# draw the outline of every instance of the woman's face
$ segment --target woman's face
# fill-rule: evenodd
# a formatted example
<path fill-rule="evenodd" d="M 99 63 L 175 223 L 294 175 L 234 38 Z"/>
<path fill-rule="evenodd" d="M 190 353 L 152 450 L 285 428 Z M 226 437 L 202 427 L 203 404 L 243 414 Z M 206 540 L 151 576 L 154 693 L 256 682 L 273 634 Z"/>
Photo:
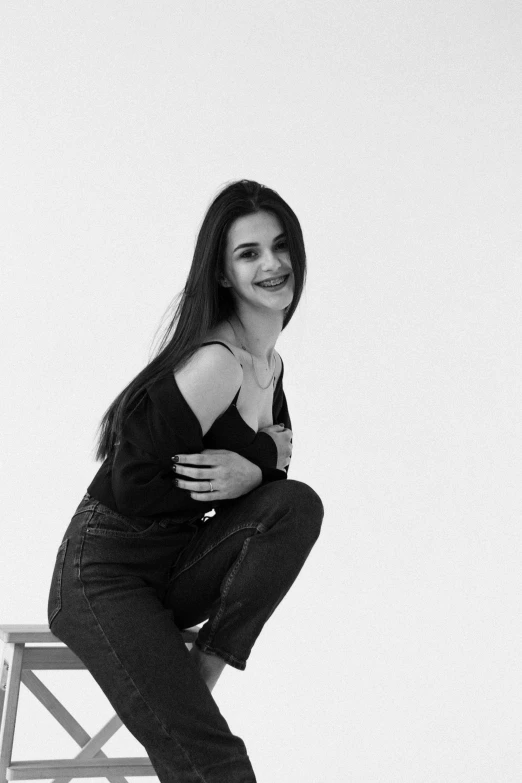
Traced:
<path fill-rule="evenodd" d="M 237 307 L 245 306 L 280 311 L 284 310 L 293 301 L 294 281 L 287 241 L 281 225 L 277 217 L 270 212 L 262 211 L 236 219 L 229 228 L 225 253 L 223 277 L 220 284 L 230 288 Z"/>

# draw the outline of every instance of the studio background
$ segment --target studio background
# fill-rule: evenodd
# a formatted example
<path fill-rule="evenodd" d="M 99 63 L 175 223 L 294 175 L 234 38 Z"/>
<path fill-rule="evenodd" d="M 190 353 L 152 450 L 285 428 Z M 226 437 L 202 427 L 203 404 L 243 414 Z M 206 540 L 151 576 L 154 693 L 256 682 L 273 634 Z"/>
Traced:
<path fill-rule="evenodd" d="M 110 402 L 147 361 L 153 337 L 165 310 L 185 281 L 201 219 L 214 194 L 230 180 L 251 177 L 276 189 L 295 210 L 303 227 L 309 262 L 308 285 L 299 310 L 279 342 L 294 433 L 294 454 L 289 475 L 313 485 L 327 509 L 321 537 L 297 581 L 260 636 L 244 673 L 228 669 L 213 693 L 230 725 L 245 741 L 260 783 L 513 783 L 521 778 L 521 743 L 520 395 L 521 13 L 519 3 L 456 0 L 299 2 L 32 2 L 4 2 L 0 11 L 2 251 L 1 623 L 43 623 L 55 554 L 68 522 L 97 469 L 93 456 L 95 429 Z M 27 692 L 22 695 L 14 759 L 74 755 L 76 745 Z M 97 730 L 112 711 L 83 673 L 41 673 L 89 732 Z M 112 755 L 132 755 L 140 747 L 122 731 L 105 748 Z"/>

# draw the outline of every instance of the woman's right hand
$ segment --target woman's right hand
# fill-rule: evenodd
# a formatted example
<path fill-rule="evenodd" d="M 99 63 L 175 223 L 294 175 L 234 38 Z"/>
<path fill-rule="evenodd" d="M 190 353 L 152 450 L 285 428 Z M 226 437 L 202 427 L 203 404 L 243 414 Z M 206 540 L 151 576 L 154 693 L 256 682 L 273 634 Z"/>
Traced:
<path fill-rule="evenodd" d="M 284 470 L 290 463 L 292 452 L 292 430 L 285 428 L 284 424 L 275 424 L 261 429 L 260 432 L 265 432 L 272 437 L 276 445 L 278 454 L 277 465 L 277 469 Z"/>

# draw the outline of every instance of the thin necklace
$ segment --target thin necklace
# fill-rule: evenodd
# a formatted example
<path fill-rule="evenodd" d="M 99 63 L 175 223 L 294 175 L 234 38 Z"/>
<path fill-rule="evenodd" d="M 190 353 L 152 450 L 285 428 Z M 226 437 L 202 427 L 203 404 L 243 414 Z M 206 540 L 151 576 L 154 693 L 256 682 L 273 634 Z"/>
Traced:
<path fill-rule="evenodd" d="M 236 339 L 240 346 L 244 350 L 250 355 L 254 377 L 257 384 L 260 388 L 264 390 L 268 389 L 271 384 L 275 382 L 275 356 L 273 353 L 273 363 L 272 374 L 268 383 L 265 387 L 259 381 L 255 367 L 254 358 L 252 354 L 244 344 L 239 338 L 233 325 L 228 318 L 227 320 L 232 329 Z"/>

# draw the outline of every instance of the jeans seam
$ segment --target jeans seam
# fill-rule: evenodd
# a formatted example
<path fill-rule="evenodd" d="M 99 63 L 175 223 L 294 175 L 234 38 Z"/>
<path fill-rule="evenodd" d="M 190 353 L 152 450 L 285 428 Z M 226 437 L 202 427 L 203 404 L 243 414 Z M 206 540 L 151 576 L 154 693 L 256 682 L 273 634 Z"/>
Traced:
<path fill-rule="evenodd" d="M 48 619 L 49 628 L 58 614 L 61 610 L 62 606 L 62 589 L 63 573 L 68 546 L 70 538 L 66 538 L 62 542 L 58 550 L 56 558 L 57 575 L 54 598 L 55 598 L 55 606 L 54 610 Z"/>
<path fill-rule="evenodd" d="M 198 556 L 188 563 L 172 577 L 171 581 L 173 581 L 192 567 L 213 551 L 218 546 L 228 539 L 228 538 L 236 533 L 246 529 L 250 529 L 259 533 L 267 531 L 263 523 L 259 523 L 256 525 L 248 524 L 239 526 L 230 531 L 217 541 L 212 543 L 206 550 L 198 555 Z"/>
<path fill-rule="evenodd" d="M 97 508 L 95 507 L 87 510 L 90 511 L 90 516 L 85 520 L 83 531 L 80 526 L 81 531 L 80 536 L 80 544 L 75 547 L 73 558 L 73 569 L 78 569 L 78 576 L 80 576 L 80 562 L 83 545 L 84 529 L 89 526 L 90 522 L 91 522 Z"/>
<path fill-rule="evenodd" d="M 92 527 L 86 528 L 86 533 L 93 536 L 101 538 L 109 538 L 117 540 L 125 539 L 126 540 L 130 539 L 145 540 L 155 528 L 157 524 L 156 522 L 152 522 L 149 528 L 142 531 L 109 531 L 99 527 Z"/>
<path fill-rule="evenodd" d="M 175 742 L 188 763 L 194 772 L 203 783 L 208 783 L 195 766 L 187 752 L 175 734 L 169 731 L 154 711 L 140 690 L 137 684 L 125 667 L 113 647 L 98 619 L 96 614 L 87 596 L 84 583 L 81 577 L 81 558 L 86 534 L 82 534 L 79 556 L 78 571 L 78 577 L 79 581 L 82 586 L 82 592 L 87 605 L 98 628 L 119 665 L 121 669 L 132 685 L 142 701 L 162 730 L 167 736 Z"/>
<path fill-rule="evenodd" d="M 219 608 L 212 622 L 208 636 L 207 644 L 211 645 L 212 641 L 216 634 L 218 624 L 225 611 L 226 600 L 231 586 L 236 575 L 246 555 L 252 535 L 244 541 L 244 542 L 240 553 L 225 583 Z"/>
<path fill-rule="evenodd" d="M 99 503 L 100 502 L 96 501 L 91 503 L 85 508 L 81 508 L 75 511 L 75 513 L 73 514 L 71 519 L 73 519 L 77 516 L 83 513 L 92 512 L 91 514 L 91 518 L 92 518 L 92 514 L 95 512 L 96 508 Z"/>

